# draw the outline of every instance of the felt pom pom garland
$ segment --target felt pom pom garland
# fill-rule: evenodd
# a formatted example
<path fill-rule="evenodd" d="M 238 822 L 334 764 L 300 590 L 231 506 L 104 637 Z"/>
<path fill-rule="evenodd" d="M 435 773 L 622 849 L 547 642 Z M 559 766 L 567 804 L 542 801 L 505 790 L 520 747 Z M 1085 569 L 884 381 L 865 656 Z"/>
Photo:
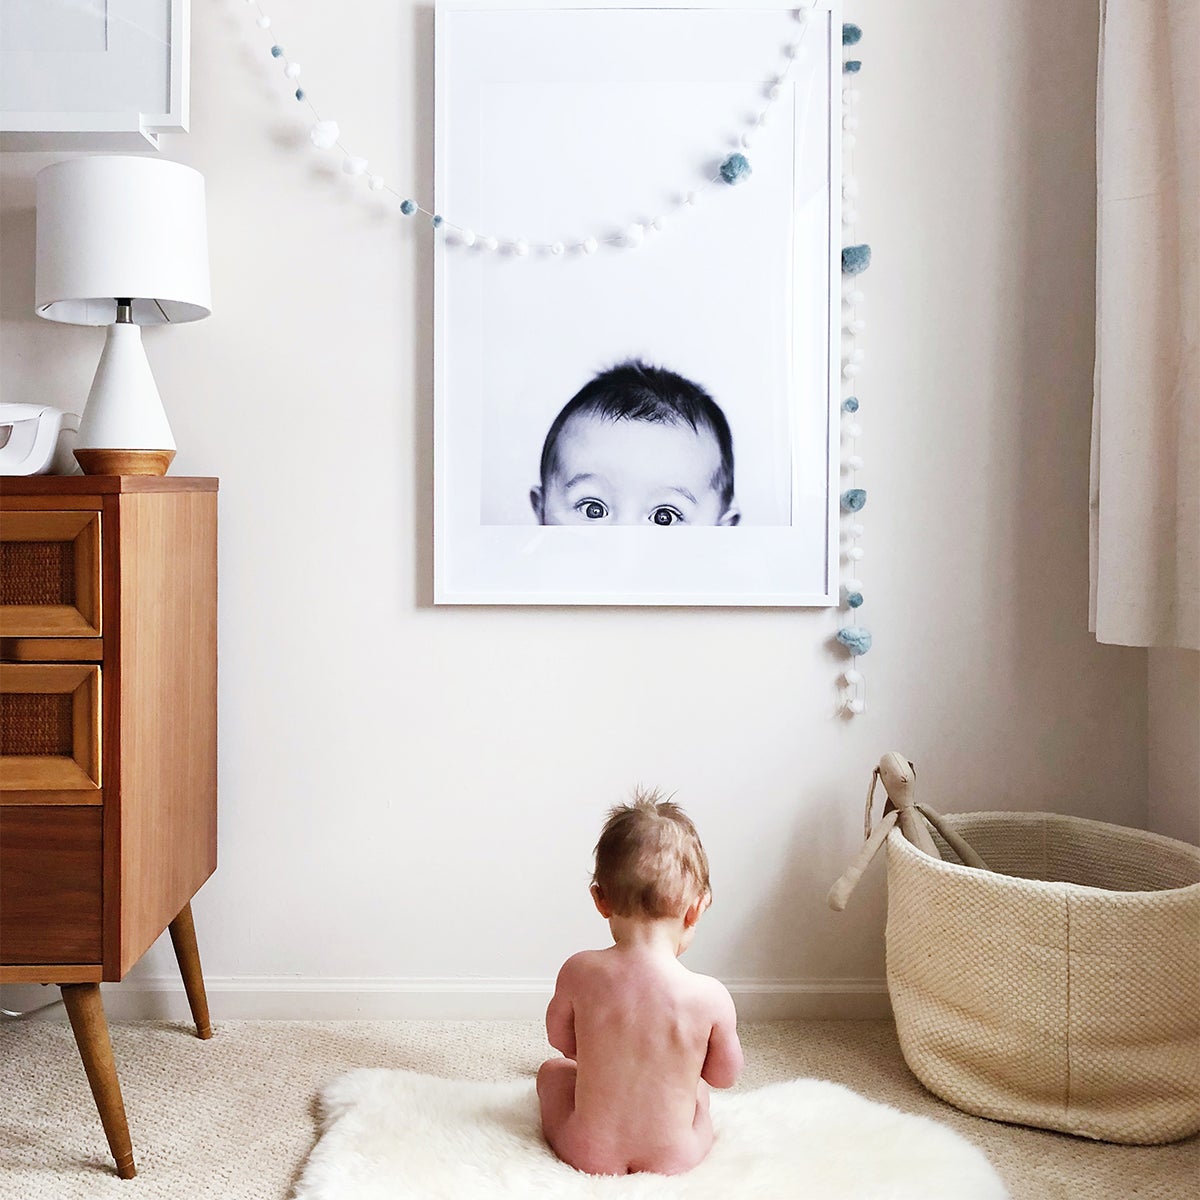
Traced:
<path fill-rule="evenodd" d="M 308 138 L 317 150 L 337 149 L 343 155 L 342 172 L 348 176 L 362 178 L 371 192 L 387 191 L 398 203 L 403 216 L 425 215 L 433 229 L 445 234 L 447 244 L 477 253 L 503 253 L 520 259 L 538 254 L 560 259 L 569 255 L 585 259 L 595 255 L 601 246 L 633 250 L 644 244 L 648 235 L 664 232 L 672 218 L 693 208 L 700 197 L 696 190 L 686 191 L 673 209 L 655 216 L 648 223 L 628 225 L 618 234 L 584 236 L 570 241 L 543 242 L 523 237 L 501 239 L 460 225 L 390 186 L 380 174 L 369 171 L 368 159 L 352 153 L 343 142 L 337 121 L 322 118 L 305 87 L 294 87 L 294 100 L 307 106 L 313 117 Z M 765 103 L 738 140 L 744 149 L 749 149 L 775 102 L 782 96 L 795 59 L 799 54 L 817 0 L 800 0 L 794 15 L 798 26 L 792 39 L 782 47 L 783 64 L 764 86 Z M 256 11 L 256 27 L 269 34 L 269 56 L 283 66 L 284 77 L 293 84 L 301 74 L 300 64 L 290 60 L 259 0 L 245 0 Z M 752 176 L 752 165 L 747 155 L 739 151 L 726 156 L 715 173 L 707 181 L 707 186 L 735 186 L 746 182 Z"/>
<path fill-rule="evenodd" d="M 840 707 L 847 715 L 858 715 L 866 711 L 865 680 L 858 659 L 872 648 L 872 634 L 859 621 L 858 612 L 865 602 L 865 587 L 859 575 L 865 553 L 861 540 L 865 528 L 857 518 L 867 503 L 867 491 L 858 485 L 858 473 L 863 467 L 863 459 L 856 449 L 863 431 L 859 419 L 861 405 L 855 381 L 867 359 L 860 342 L 867 325 L 862 313 L 864 297 L 857 279 L 871 264 L 871 246 L 853 239 L 859 215 L 855 204 L 860 190 L 852 167 L 859 119 L 856 110 L 860 95 L 856 82 L 849 77 L 843 89 L 843 197 L 842 220 L 847 242 L 841 253 L 843 279 L 842 378 L 848 394 L 841 401 L 843 456 L 843 473 L 850 478 L 839 499 L 842 516 L 842 549 L 846 573 L 841 586 L 842 624 L 835 639 L 851 656 L 850 666 L 841 674 Z M 858 24 L 845 23 L 842 32 L 843 47 L 856 46 L 864 36 Z M 843 63 L 844 75 L 852 77 L 860 73 L 861 60 L 850 60 Z"/>

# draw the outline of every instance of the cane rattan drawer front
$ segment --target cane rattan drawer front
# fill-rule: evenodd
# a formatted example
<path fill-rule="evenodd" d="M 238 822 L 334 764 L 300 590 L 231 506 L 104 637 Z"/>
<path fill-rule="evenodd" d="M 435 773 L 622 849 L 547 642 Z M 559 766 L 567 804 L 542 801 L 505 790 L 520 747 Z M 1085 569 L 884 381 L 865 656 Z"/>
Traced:
<path fill-rule="evenodd" d="M 101 667 L 79 663 L 0 663 L 0 803 L 47 803 L 42 793 L 55 792 L 57 803 L 100 804 L 101 775 Z"/>
<path fill-rule="evenodd" d="M 83 510 L 47 511 L 6 511 L 0 521 L 0 637 L 94 638 L 101 635 L 101 515 L 99 511 Z"/>
<path fill-rule="evenodd" d="M 5 806 L 0 806 L 0 962 L 13 965 L 43 963 L 100 963 L 102 955 L 102 808 L 93 807 Z"/>

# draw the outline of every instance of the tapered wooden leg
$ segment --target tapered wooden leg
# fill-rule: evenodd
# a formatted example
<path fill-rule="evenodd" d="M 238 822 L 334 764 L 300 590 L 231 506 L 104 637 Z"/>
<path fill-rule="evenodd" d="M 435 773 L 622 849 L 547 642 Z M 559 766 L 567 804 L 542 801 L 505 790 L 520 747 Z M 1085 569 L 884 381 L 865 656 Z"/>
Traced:
<path fill-rule="evenodd" d="M 129 1131 L 98 983 L 61 984 L 61 990 L 85 1070 L 119 1176 L 124 1179 L 133 1178 L 136 1173 Z"/>
<path fill-rule="evenodd" d="M 169 931 L 182 976 L 187 996 L 199 1038 L 206 1040 L 212 1037 L 212 1031 L 191 909 L 189 901 L 169 926 Z"/>

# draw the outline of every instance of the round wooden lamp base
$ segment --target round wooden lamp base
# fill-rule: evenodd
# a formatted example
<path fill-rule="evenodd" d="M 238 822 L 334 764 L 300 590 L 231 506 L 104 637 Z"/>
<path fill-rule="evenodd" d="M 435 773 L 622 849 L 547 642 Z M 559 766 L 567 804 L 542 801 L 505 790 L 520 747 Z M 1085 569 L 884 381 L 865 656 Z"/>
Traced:
<path fill-rule="evenodd" d="M 95 448 L 76 448 L 74 454 L 85 475 L 137 475 L 164 476 L 175 456 L 176 450 Z"/>

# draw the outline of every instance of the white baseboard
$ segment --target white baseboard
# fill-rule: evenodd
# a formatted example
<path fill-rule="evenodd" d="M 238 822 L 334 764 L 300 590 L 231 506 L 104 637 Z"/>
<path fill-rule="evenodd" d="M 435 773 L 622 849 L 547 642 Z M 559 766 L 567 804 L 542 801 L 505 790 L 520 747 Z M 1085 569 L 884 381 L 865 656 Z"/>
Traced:
<path fill-rule="evenodd" d="M 207 976 L 205 982 L 213 1021 L 225 1020 L 541 1020 L 553 989 L 552 979 L 444 979 L 248 977 Z M 797 1019 L 875 1019 L 891 1015 L 885 980 L 726 980 L 742 1021 Z M 103 985 L 104 1006 L 110 1020 L 189 1020 L 188 1008 L 179 977 L 163 976 Z M 2 1008 L 30 1009 L 51 999 L 58 989 L 13 984 L 5 987 Z"/>

